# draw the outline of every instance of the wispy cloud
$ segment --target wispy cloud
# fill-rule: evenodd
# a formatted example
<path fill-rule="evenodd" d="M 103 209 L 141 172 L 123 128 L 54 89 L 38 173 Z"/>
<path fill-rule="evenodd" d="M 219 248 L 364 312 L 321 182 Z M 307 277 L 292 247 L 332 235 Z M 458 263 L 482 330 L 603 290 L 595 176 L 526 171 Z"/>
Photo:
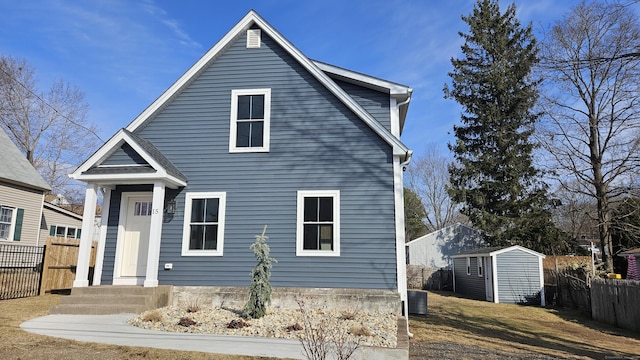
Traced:
<path fill-rule="evenodd" d="M 157 21 L 163 24 L 179 39 L 181 44 L 188 47 L 193 47 L 199 49 L 203 46 L 190 37 L 188 33 L 183 28 L 179 21 L 172 19 L 164 9 L 158 6 L 152 0 L 145 0 L 141 6 L 150 16 L 157 18 Z"/>

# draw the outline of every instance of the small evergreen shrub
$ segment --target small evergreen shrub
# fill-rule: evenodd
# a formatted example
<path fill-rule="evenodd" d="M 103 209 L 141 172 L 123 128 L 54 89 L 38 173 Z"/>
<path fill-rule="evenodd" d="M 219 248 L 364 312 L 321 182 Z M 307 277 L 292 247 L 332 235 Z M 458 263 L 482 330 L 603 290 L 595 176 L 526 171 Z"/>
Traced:
<path fill-rule="evenodd" d="M 250 247 L 254 252 L 257 262 L 251 273 L 251 285 L 249 291 L 249 299 L 243 310 L 244 317 L 256 319 L 260 318 L 266 315 L 266 306 L 270 303 L 272 290 L 270 282 L 271 270 L 272 264 L 277 261 L 269 256 L 269 246 L 265 243 L 268 238 L 265 234 L 267 229 L 266 224 L 261 235 L 256 235 L 256 241 Z"/>

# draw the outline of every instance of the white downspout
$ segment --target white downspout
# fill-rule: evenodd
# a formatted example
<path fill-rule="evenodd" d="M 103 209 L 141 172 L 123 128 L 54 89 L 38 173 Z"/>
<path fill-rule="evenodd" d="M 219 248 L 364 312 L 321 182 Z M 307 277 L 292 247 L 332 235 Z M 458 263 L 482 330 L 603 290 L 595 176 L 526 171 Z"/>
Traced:
<path fill-rule="evenodd" d="M 414 336 L 409 330 L 408 295 L 405 241 L 405 230 L 404 223 L 405 219 L 404 210 L 404 195 L 403 176 L 404 166 L 411 160 L 412 151 L 408 150 L 403 160 L 398 156 L 394 156 L 393 161 L 395 215 L 397 278 L 398 290 L 403 306 L 403 312 L 406 317 L 406 330 L 410 339 Z M 410 95 L 407 100 L 399 104 L 396 103 L 396 99 L 390 97 L 390 111 L 391 133 L 399 139 L 400 135 L 399 122 L 399 107 L 410 102 Z"/>

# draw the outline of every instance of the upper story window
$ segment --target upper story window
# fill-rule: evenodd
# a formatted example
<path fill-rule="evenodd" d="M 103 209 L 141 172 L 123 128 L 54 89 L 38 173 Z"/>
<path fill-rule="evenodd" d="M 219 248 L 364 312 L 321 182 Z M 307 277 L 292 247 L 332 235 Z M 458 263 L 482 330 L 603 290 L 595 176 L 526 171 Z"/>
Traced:
<path fill-rule="evenodd" d="M 270 141 L 270 117 L 271 89 L 245 89 L 243 90 L 232 90 L 230 130 L 230 143 L 229 148 L 230 152 L 268 152 Z"/>
<path fill-rule="evenodd" d="M 222 192 L 205 192 L 201 193 L 186 193 L 183 235 L 182 252 L 182 256 L 223 256 L 223 250 L 224 233 L 226 198 L 226 193 Z"/>
<path fill-rule="evenodd" d="M 340 256 L 340 202 L 339 191 L 330 190 L 332 191 L 298 191 L 297 208 L 297 247 L 296 252 L 298 256 Z"/>

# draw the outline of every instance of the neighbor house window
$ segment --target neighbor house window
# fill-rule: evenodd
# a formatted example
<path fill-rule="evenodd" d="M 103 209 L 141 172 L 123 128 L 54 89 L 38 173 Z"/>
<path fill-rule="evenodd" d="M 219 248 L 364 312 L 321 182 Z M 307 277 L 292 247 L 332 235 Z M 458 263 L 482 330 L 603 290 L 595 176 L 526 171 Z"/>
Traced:
<path fill-rule="evenodd" d="M 479 257 L 477 259 L 478 273 L 478 277 L 482 277 L 483 275 L 483 258 Z"/>
<path fill-rule="evenodd" d="M 51 225 L 49 231 L 49 235 L 51 236 L 64 238 L 79 239 L 81 236 L 81 229 L 75 227 L 67 226 L 55 225 Z"/>
<path fill-rule="evenodd" d="M 0 240 L 12 240 L 11 234 L 12 234 L 14 212 L 15 209 L 10 207 L 0 206 Z"/>
<path fill-rule="evenodd" d="M 298 256 L 340 256 L 340 196 L 339 191 L 335 190 L 330 191 L 298 191 L 297 200 L 297 247 L 296 252 Z"/>
<path fill-rule="evenodd" d="M 250 89 L 248 90 L 232 90 L 230 130 L 230 143 L 229 148 L 230 152 L 268 152 L 270 143 L 270 119 L 271 89 Z"/>
<path fill-rule="evenodd" d="M 471 275 L 471 264 L 470 259 L 468 256 L 466 259 L 467 275 Z"/>
<path fill-rule="evenodd" d="M 182 256 L 223 256 L 223 248 L 226 199 L 226 193 L 222 192 L 205 192 L 201 193 L 186 193 L 184 220 L 182 251 Z"/>

